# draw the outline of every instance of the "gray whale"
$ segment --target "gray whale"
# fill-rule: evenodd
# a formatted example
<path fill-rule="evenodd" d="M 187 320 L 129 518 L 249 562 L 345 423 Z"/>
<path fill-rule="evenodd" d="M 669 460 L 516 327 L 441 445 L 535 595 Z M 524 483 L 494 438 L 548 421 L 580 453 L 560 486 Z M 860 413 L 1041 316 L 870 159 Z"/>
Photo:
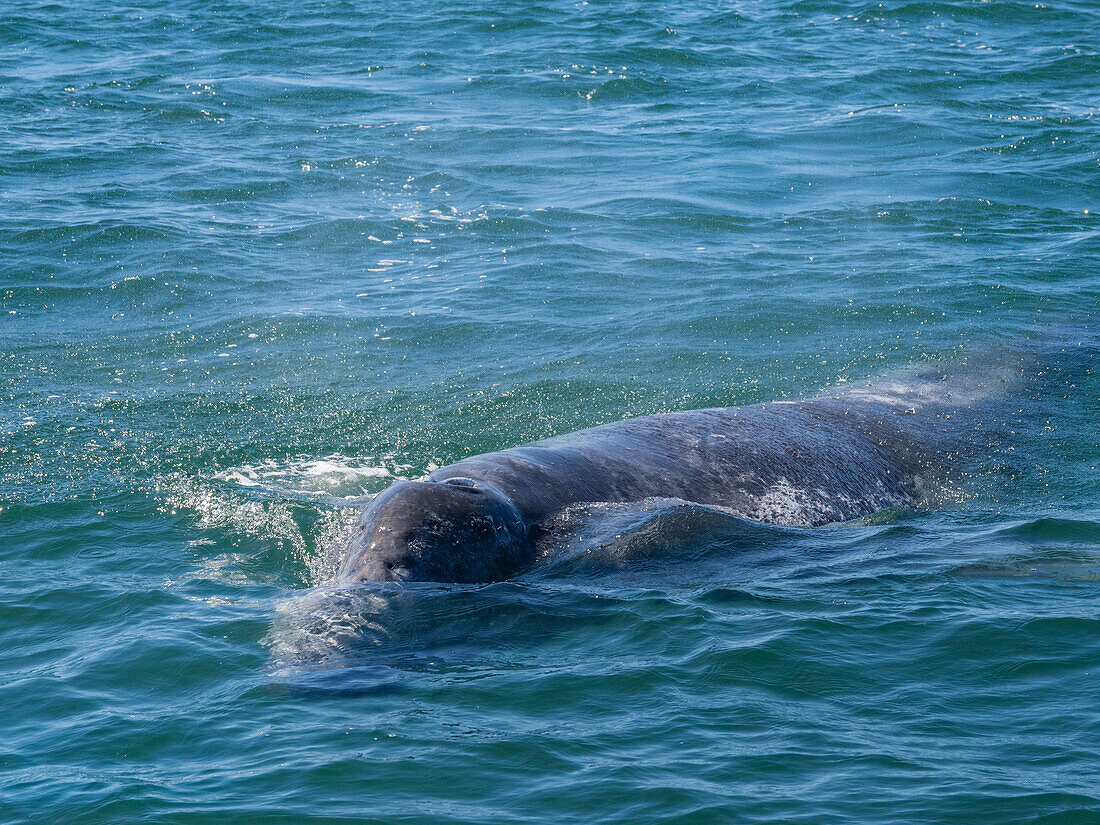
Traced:
<path fill-rule="evenodd" d="M 660 414 L 620 421 L 461 460 L 416 481 L 396 481 L 362 511 L 337 578 L 338 583 L 401 581 L 485 582 L 505 579 L 530 566 L 537 557 L 538 540 L 554 517 L 570 506 L 590 502 L 631 502 L 654 498 L 671 498 L 726 508 L 739 515 L 764 522 L 809 527 L 857 518 L 889 507 L 919 505 L 929 471 L 949 460 L 975 426 L 974 409 L 1003 378 L 971 370 L 959 380 L 936 374 L 874 382 L 798 400 Z"/>

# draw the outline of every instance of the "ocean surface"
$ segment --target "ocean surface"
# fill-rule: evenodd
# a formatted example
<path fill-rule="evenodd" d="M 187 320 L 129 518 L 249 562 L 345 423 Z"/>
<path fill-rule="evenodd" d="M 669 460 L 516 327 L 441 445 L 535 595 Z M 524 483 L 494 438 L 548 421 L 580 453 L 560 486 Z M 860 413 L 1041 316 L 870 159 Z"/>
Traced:
<path fill-rule="evenodd" d="M 1100 823 L 1100 383 L 1095 376 L 1100 266 L 1100 5 L 1092 0 L 939 0 L 718 2 L 180 2 L 150 5 L 11 0 L 0 16 L 0 823 L 998 823 Z M 585 508 L 554 561 L 493 585 L 392 584 L 341 592 L 330 584 L 359 507 L 396 478 L 414 478 L 462 457 L 636 415 L 795 398 L 848 382 L 1026 350 L 1028 387 L 992 446 L 954 461 L 926 505 L 814 530 L 764 525 L 679 501 Z"/>

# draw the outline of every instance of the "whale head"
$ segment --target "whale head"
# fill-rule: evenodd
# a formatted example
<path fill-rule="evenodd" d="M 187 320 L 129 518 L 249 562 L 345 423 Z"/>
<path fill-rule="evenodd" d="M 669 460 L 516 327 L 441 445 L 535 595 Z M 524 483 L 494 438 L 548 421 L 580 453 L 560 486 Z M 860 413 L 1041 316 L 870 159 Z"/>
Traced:
<path fill-rule="evenodd" d="M 376 497 L 362 512 L 338 578 L 342 583 L 397 581 L 483 582 L 506 579 L 530 560 L 530 545 L 524 518 L 509 497 L 490 483 L 458 476 L 440 481 L 397 481 Z"/>

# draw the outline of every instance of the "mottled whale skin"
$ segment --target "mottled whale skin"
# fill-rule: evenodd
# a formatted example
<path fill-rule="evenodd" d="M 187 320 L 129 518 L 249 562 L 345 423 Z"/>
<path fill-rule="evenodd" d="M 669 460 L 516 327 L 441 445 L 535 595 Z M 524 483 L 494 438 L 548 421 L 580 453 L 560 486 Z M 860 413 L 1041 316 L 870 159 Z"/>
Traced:
<path fill-rule="evenodd" d="M 659 414 L 616 422 L 458 461 L 416 481 L 396 481 L 363 510 L 337 578 L 339 583 L 399 581 L 484 582 L 505 579 L 533 564 L 538 540 L 548 523 L 570 505 L 591 502 L 631 502 L 658 497 L 724 507 L 749 519 L 808 527 L 861 517 L 889 507 L 919 504 L 926 472 L 956 449 L 975 397 L 972 387 L 949 389 L 941 376 L 864 385 L 796 401 Z"/>

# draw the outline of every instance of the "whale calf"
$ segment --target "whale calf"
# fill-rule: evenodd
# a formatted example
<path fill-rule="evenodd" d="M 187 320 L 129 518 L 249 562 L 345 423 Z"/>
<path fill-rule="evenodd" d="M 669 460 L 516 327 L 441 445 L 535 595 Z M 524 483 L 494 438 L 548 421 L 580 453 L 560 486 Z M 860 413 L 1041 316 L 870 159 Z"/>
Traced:
<path fill-rule="evenodd" d="M 919 505 L 929 473 L 950 460 L 980 423 L 979 404 L 1010 380 L 991 371 L 970 369 L 952 379 L 937 373 L 867 383 L 798 400 L 660 414 L 628 419 L 460 460 L 415 481 L 397 481 L 374 498 L 362 511 L 337 578 L 338 583 L 402 581 L 485 582 L 506 579 L 535 563 L 539 540 L 555 517 L 572 505 L 594 502 L 631 502 L 654 498 L 670 498 L 725 508 L 743 517 L 778 524 L 808 527 L 857 518 L 891 507 Z"/>

